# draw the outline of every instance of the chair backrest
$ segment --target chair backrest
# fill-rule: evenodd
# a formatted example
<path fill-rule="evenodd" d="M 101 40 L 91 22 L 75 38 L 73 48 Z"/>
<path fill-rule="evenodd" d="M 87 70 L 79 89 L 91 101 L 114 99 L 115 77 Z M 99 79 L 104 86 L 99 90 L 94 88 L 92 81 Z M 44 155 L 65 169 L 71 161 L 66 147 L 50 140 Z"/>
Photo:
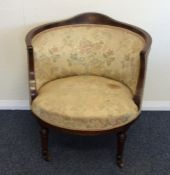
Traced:
<path fill-rule="evenodd" d="M 77 75 L 94 75 L 106 77 L 122 82 L 130 88 L 134 94 L 136 89 L 140 68 L 140 53 L 144 46 L 145 41 L 143 37 L 139 34 L 135 32 L 124 27 L 117 26 L 99 23 L 80 23 L 76 24 L 63 25 L 55 27 L 51 27 L 38 33 L 32 38 L 32 42 L 34 59 L 34 65 L 36 85 L 37 90 L 44 84 L 52 80 L 59 78 Z"/>

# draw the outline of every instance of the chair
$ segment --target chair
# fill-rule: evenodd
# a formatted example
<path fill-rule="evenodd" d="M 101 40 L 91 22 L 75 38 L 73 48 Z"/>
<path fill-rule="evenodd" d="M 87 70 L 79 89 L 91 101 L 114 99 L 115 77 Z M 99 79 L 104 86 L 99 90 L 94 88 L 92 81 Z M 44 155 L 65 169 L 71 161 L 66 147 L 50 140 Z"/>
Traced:
<path fill-rule="evenodd" d="M 33 29 L 26 35 L 26 42 L 28 54 L 29 74 L 29 80 L 31 103 L 31 109 L 38 121 L 41 127 L 42 155 L 45 160 L 49 160 L 48 145 L 48 136 L 49 128 L 54 128 L 61 131 L 82 135 L 92 135 L 103 134 L 113 132 L 117 133 L 117 149 L 116 162 L 119 167 L 123 167 L 123 150 L 127 131 L 131 124 L 138 119 L 141 111 L 142 96 L 144 86 L 147 57 L 151 44 L 151 38 L 148 33 L 137 27 L 116 21 L 104 15 L 96 13 L 84 13 L 67 20 L 46 24 Z"/>

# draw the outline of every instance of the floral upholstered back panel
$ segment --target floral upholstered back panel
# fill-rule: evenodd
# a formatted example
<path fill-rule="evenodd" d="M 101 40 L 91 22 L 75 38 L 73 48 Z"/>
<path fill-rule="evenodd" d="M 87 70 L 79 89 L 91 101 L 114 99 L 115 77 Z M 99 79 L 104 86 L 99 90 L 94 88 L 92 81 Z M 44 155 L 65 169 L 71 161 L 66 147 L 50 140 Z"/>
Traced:
<path fill-rule="evenodd" d="M 139 73 L 140 61 L 139 53 L 143 49 L 144 41 L 142 37 L 135 33 L 123 28 L 113 26 L 86 24 L 80 24 L 78 25 L 69 25 L 61 27 L 58 27 L 43 31 L 38 34 L 33 38 L 32 43 L 34 51 L 34 58 L 35 74 L 36 84 L 37 90 L 44 84 L 54 79 L 76 75 L 94 75 L 101 76 L 113 79 L 121 82 L 125 84 L 135 93 Z"/>

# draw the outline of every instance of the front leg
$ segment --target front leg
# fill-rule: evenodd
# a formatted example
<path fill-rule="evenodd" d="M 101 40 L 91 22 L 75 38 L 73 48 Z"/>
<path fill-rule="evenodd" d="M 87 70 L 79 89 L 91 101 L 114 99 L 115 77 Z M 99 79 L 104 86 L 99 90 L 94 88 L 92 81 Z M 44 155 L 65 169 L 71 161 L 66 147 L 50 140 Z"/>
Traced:
<path fill-rule="evenodd" d="M 50 157 L 48 151 L 48 137 L 49 129 L 45 127 L 41 126 L 40 134 L 41 136 L 41 143 L 42 151 L 42 155 L 44 159 L 44 160 L 49 161 L 50 159 Z"/>
<path fill-rule="evenodd" d="M 123 155 L 124 147 L 126 139 L 126 131 L 122 131 L 118 133 L 117 134 L 117 155 L 116 159 L 118 167 L 122 168 L 124 166 L 123 159 Z"/>

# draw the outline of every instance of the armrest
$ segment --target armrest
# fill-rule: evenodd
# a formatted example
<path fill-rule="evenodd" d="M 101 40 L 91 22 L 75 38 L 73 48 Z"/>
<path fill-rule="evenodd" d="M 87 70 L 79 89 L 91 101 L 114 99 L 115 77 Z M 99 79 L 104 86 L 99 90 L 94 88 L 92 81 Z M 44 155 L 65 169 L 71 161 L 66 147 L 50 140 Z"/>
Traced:
<path fill-rule="evenodd" d="M 140 52 L 140 68 L 138 81 L 135 96 L 134 94 L 134 98 L 133 98 L 139 109 L 139 111 L 141 111 L 141 107 L 143 98 L 143 94 L 145 81 L 146 72 L 147 62 L 147 57 L 150 50 L 150 47 L 148 47 L 148 50 L 145 49 Z"/>
<path fill-rule="evenodd" d="M 34 65 L 33 53 L 33 49 L 32 46 L 28 45 L 30 46 L 27 45 L 28 61 L 29 72 L 28 79 L 29 77 L 29 82 L 30 98 L 30 103 L 32 103 L 32 102 L 37 95 L 36 84 L 35 80 Z"/>

